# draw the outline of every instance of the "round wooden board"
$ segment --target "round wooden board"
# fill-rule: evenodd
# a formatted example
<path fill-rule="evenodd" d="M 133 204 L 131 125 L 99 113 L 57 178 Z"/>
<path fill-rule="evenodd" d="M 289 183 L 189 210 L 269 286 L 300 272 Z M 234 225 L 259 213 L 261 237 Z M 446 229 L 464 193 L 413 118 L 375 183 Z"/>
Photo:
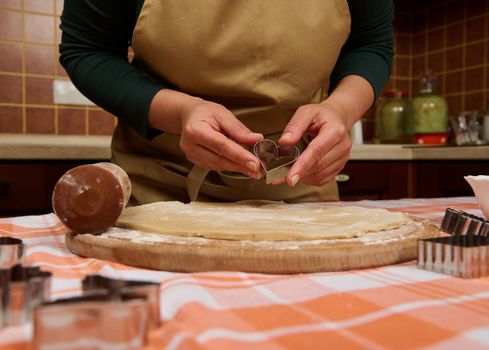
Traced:
<path fill-rule="evenodd" d="M 409 222 L 397 229 L 373 233 L 359 238 L 326 240 L 269 242 L 265 241 L 238 241 L 209 239 L 197 237 L 179 237 L 114 228 L 100 235 L 68 233 L 66 237 L 66 244 L 70 251 L 81 256 L 113 261 L 137 267 L 168 271 L 188 272 L 211 271 L 238 271 L 264 273 L 300 273 L 349 270 L 394 264 L 411 260 L 417 258 L 417 240 L 439 236 L 439 230 L 435 225 L 423 220 L 412 218 Z"/>

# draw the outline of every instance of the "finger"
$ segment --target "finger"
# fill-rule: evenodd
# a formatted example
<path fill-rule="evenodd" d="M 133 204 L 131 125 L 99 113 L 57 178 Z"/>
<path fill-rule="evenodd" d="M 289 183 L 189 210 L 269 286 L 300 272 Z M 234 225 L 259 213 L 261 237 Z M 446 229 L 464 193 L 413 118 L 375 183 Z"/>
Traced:
<path fill-rule="evenodd" d="M 217 117 L 221 125 L 222 130 L 232 138 L 239 143 L 246 145 L 252 145 L 259 141 L 263 139 L 263 135 L 259 133 L 254 133 L 248 128 L 229 111 L 225 110 L 223 113 L 218 115 Z"/>
<path fill-rule="evenodd" d="M 351 147 L 351 142 L 344 140 L 336 145 L 320 160 L 316 163 L 309 173 L 305 175 L 306 177 L 310 176 L 314 176 L 320 173 L 324 170 L 341 161 L 345 163 L 348 161 Z"/>
<path fill-rule="evenodd" d="M 274 186 L 282 184 L 286 182 L 286 178 L 284 177 L 285 178 L 277 179 L 272 181 L 272 185 L 274 185 Z"/>
<path fill-rule="evenodd" d="M 311 171 L 316 164 L 318 162 L 329 152 L 336 146 L 341 147 L 340 143 L 345 145 L 347 152 L 351 146 L 351 142 L 348 137 L 346 127 L 340 124 L 329 123 L 323 125 L 319 130 L 317 137 L 313 139 L 295 163 L 290 171 L 288 175 L 287 181 L 289 185 L 293 186 Z"/>
<path fill-rule="evenodd" d="M 307 184 L 317 186 L 321 186 L 326 184 L 332 180 L 344 167 L 349 157 L 346 156 L 338 159 L 327 167 L 324 168 L 320 171 L 314 174 L 310 174 L 302 179 L 301 182 Z"/>
<path fill-rule="evenodd" d="M 254 178 L 258 179 L 262 176 L 259 171 L 255 172 L 248 169 L 241 164 L 237 163 L 216 154 L 202 146 L 198 145 L 194 145 L 191 153 L 186 158 L 196 165 L 206 169 L 214 170 L 219 171 L 228 171 L 239 172 L 247 175 Z"/>
<path fill-rule="evenodd" d="M 324 128 L 311 142 L 293 165 L 287 177 L 287 181 L 290 186 L 295 186 L 300 179 L 308 175 L 308 174 L 318 161 L 319 162 L 340 140 L 335 136 L 335 132 L 332 130 Z"/>
<path fill-rule="evenodd" d="M 303 106 L 297 109 L 297 110 L 286 126 L 282 135 L 279 140 L 280 145 L 293 145 L 297 143 L 301 138 L 305 131 L 308 130 L 312 120 L 317 114 L 316 110 L 309 106 Z"/>
<path fill-rule="evenodd" d="M 259 171 L 260 165 L 256 156 L 221 133 L 215 131 L 211 131 L 207 130 L 196 136 L 196 143 L 206 148 L 216 154 L 238 164 L 242 164 L 249 170 L 253 172 Z"/>

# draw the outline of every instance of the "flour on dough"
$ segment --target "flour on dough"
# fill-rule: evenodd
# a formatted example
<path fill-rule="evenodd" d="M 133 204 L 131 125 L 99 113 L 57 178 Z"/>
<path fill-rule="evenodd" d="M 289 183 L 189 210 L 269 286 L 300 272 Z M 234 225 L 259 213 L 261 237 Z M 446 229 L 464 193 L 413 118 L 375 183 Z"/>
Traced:
<path fill-rule="evenodd" d="M 398 228 L 406 223 L 409 219 L 405 214 L 376 208 L 374 209 L 350 206 L 346 207 L 334 206 L 318 203 L 287 204 L 280 202 L 211 203 L 195 202 L 189 204 L 173 201 L 168 202 L 158 202 L 125 209 L 115 226 L 142 231 L 170 235 L 200 237 L 233 240 L 259 240 L 274 241 L 297 240 L 332 239 L 358 237 L 369 233 Z"/>

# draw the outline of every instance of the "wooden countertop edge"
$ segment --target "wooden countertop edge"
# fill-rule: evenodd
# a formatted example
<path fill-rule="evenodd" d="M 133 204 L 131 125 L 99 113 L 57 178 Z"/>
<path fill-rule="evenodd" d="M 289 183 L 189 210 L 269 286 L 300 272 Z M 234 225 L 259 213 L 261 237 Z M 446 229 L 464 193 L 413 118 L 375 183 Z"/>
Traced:
<path fill-rule="evenodd" d="M 86 160 L 110 160 L 110 148 L 111 136 L 56 135 L 10 134 L 0 134 L 0 160 Z M 489 146 L 439 147 L 421 147 L 413 145 L 389 145 L 365 144 L 363 145 L 353 145 L 350 155 L 350 160 L 381 161 L 428 160 L 480 160 L 489 159 Z"/>
<path fill-rule="evenodd" d="M 366 144 L 364 145 L 353 145 L 350 155 L 350 160 L 376 160 L 380 161 L 411 160 L 415 161 L 422 160 L 489 160 L 489 145 L 479 146 L 427 146 L 405 145 L 388 145 Z"/>
<path fill-rule="evenodd" d="M 36 135 L 0 134 L 0 160 L 28 160 L 54 160 L 58 159 L 69 160 L 109 160 L 111 153 L 110 148 L 111 136 L 96 136 L 68 135 Z"/>

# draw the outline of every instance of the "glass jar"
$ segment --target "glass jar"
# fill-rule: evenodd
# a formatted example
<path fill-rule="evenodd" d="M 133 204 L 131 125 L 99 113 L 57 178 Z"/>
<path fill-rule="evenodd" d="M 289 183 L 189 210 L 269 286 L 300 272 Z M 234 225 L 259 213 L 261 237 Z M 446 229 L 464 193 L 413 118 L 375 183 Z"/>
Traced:
<path fill-rule="evenodd" d="M 434 144 L 442 144 L 446 143 L 448 126 L 448 106 L 446 101 L 438 92 L 436 88 L 436 80 L 429 69 L 421 78 L 421 86 L 417 93 L 412 100 L 413 108 L 415 143 L 425 144 L 427 143 Z"/>
<path fill-rule="evenodd" d="M 482 133 L 481 138 L 485 143 L 489 145 L 489 102 L 488 100 L 487 106 L 482 118 Z"/>
<path fill-rule="evenodd" d="M 376 125 L 376 135 L 381 143 L 401 143 L 404 141 L 410 118 L 411 106 L 407 92 L 395 89 L 386 91 L 380 100 L 377 112 Z"/>
<path fill-rule="evenodd" d="M 478 111 L 471 111 L 469 112 L 462 112 L 456 117 L 450 118 L 454 139 L 455 143 L 458 145 L 479 145 L 484 144 L 483 125 L 483 118 L 480 117 Z"/>

